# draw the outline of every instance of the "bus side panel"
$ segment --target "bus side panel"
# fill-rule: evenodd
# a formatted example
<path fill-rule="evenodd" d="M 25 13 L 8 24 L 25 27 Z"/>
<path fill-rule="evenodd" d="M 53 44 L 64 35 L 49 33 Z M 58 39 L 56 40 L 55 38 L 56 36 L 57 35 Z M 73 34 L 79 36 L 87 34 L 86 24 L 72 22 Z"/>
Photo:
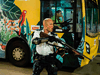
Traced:
<path fill-rule="evenodd" d="M 32 38 L 31 31 L 31 26 L 33 25 L 37 25 L 37 24 L 40 20 L 40 0 L 26 0 L 28 1 L 24 0 L 11 0 L 13 1 L 9 0 L 0 0 L 0 8 L 1 6 L 0 11 L 0 58 L 5 58 L 5 51 L 7 42 L 12 38 L 18 36 L 19 34 L 24 36 L 25 39 L 27 39 L 29 45 L 32 50 L 32 44 L 30 43 Z M 21 30 L 19 33 L 20 28 Z"/>

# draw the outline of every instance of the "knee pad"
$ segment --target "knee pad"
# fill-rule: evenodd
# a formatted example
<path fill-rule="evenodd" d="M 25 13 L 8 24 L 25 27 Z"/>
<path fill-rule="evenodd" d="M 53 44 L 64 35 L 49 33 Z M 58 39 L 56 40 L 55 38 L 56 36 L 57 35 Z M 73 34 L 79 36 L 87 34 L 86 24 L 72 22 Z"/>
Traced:
<path fill-rule="evenodd" d="M 52 63 L 51 68 L 52 73 L 53 72 L 57 72 L 58 69 L 57 69 L 56 65 L 53 65 Z"/>
<path fill-rule="evenodd" d="M 48 70 L 48 75 L 57 75 L 57 70 L 58 70 L 56 66 L 55 65 L 51 65 L 51 67 L 49 71 Z"/>

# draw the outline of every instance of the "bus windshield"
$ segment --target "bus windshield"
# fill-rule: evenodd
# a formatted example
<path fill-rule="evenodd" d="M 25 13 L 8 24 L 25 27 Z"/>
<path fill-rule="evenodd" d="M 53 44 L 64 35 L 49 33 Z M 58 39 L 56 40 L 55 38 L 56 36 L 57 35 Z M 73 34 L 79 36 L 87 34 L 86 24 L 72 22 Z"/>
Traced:
<path fill-rule="evenodd" d="M 92 4 L 94 3 L 87 0 L 85 1 L 86 3 L 86 32 L 88 36 L 93 37 L 97 36 L 98 28 L 97 30 L 98 26 L 98 10 L 96 6 L 97 5 Z"/>
<path fill-rule="evenodd" d="M 69 31 L 69 32 L 73 32 L 73 28 L 72 30 L 73 26 L 72 23 L 73 25 L 73 9 L 72 2 L 71 1 L 73 0 L 57 0 L 59 1 L 53 0 L 54 1 L 51 0 L 49 1 L 41 1 L 41 7 L 42 5 L 41 9 L 41 13 L 42 11 L 41 16 L 42 14 L 41 19 L 41 25 L 43 20 L 43 19 L 47 18 L 51 18 L 53 20 L 55 27 L 53 28 L 57 29 L 61 29 L 63 30 L 61 31 L 66 30 L 69 28 L 67 26 L 69 25 L 71 27 Z"/>

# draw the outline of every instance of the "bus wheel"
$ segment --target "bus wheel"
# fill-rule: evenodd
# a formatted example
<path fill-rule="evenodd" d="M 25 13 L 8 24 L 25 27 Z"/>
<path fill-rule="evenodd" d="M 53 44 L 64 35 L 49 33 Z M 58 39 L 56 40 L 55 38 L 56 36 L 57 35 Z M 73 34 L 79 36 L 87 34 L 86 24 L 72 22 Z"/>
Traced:
<path fill-rule="evenodd" d="M 10 61 L 13 65 L 21 67 L 28 65 L 28 64 L 30 60 L 30 51 L 27 45 L 22 41 L 16 40 L 18 41 L 15 41 L 11 44 L 9 48 L 8 55 Z"/>

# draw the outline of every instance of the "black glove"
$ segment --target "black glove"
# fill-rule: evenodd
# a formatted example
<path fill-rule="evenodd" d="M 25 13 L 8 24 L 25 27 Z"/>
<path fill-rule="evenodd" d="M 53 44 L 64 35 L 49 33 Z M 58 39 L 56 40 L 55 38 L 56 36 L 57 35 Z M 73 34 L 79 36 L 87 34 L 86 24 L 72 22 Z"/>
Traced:
<path fill-rule="evenodd" d="M 41 43 L 41 39 L 40 38 L 36 38 L 32 40 L 32 43 L 35 44 L 40 44 Z"/>
<path fill-rule="evenodd" d="M 53 36 L 49 36 L 48 39 L 49 37 L 48 41 L 52 42 L 56 40 L 57 39 Z"/>

